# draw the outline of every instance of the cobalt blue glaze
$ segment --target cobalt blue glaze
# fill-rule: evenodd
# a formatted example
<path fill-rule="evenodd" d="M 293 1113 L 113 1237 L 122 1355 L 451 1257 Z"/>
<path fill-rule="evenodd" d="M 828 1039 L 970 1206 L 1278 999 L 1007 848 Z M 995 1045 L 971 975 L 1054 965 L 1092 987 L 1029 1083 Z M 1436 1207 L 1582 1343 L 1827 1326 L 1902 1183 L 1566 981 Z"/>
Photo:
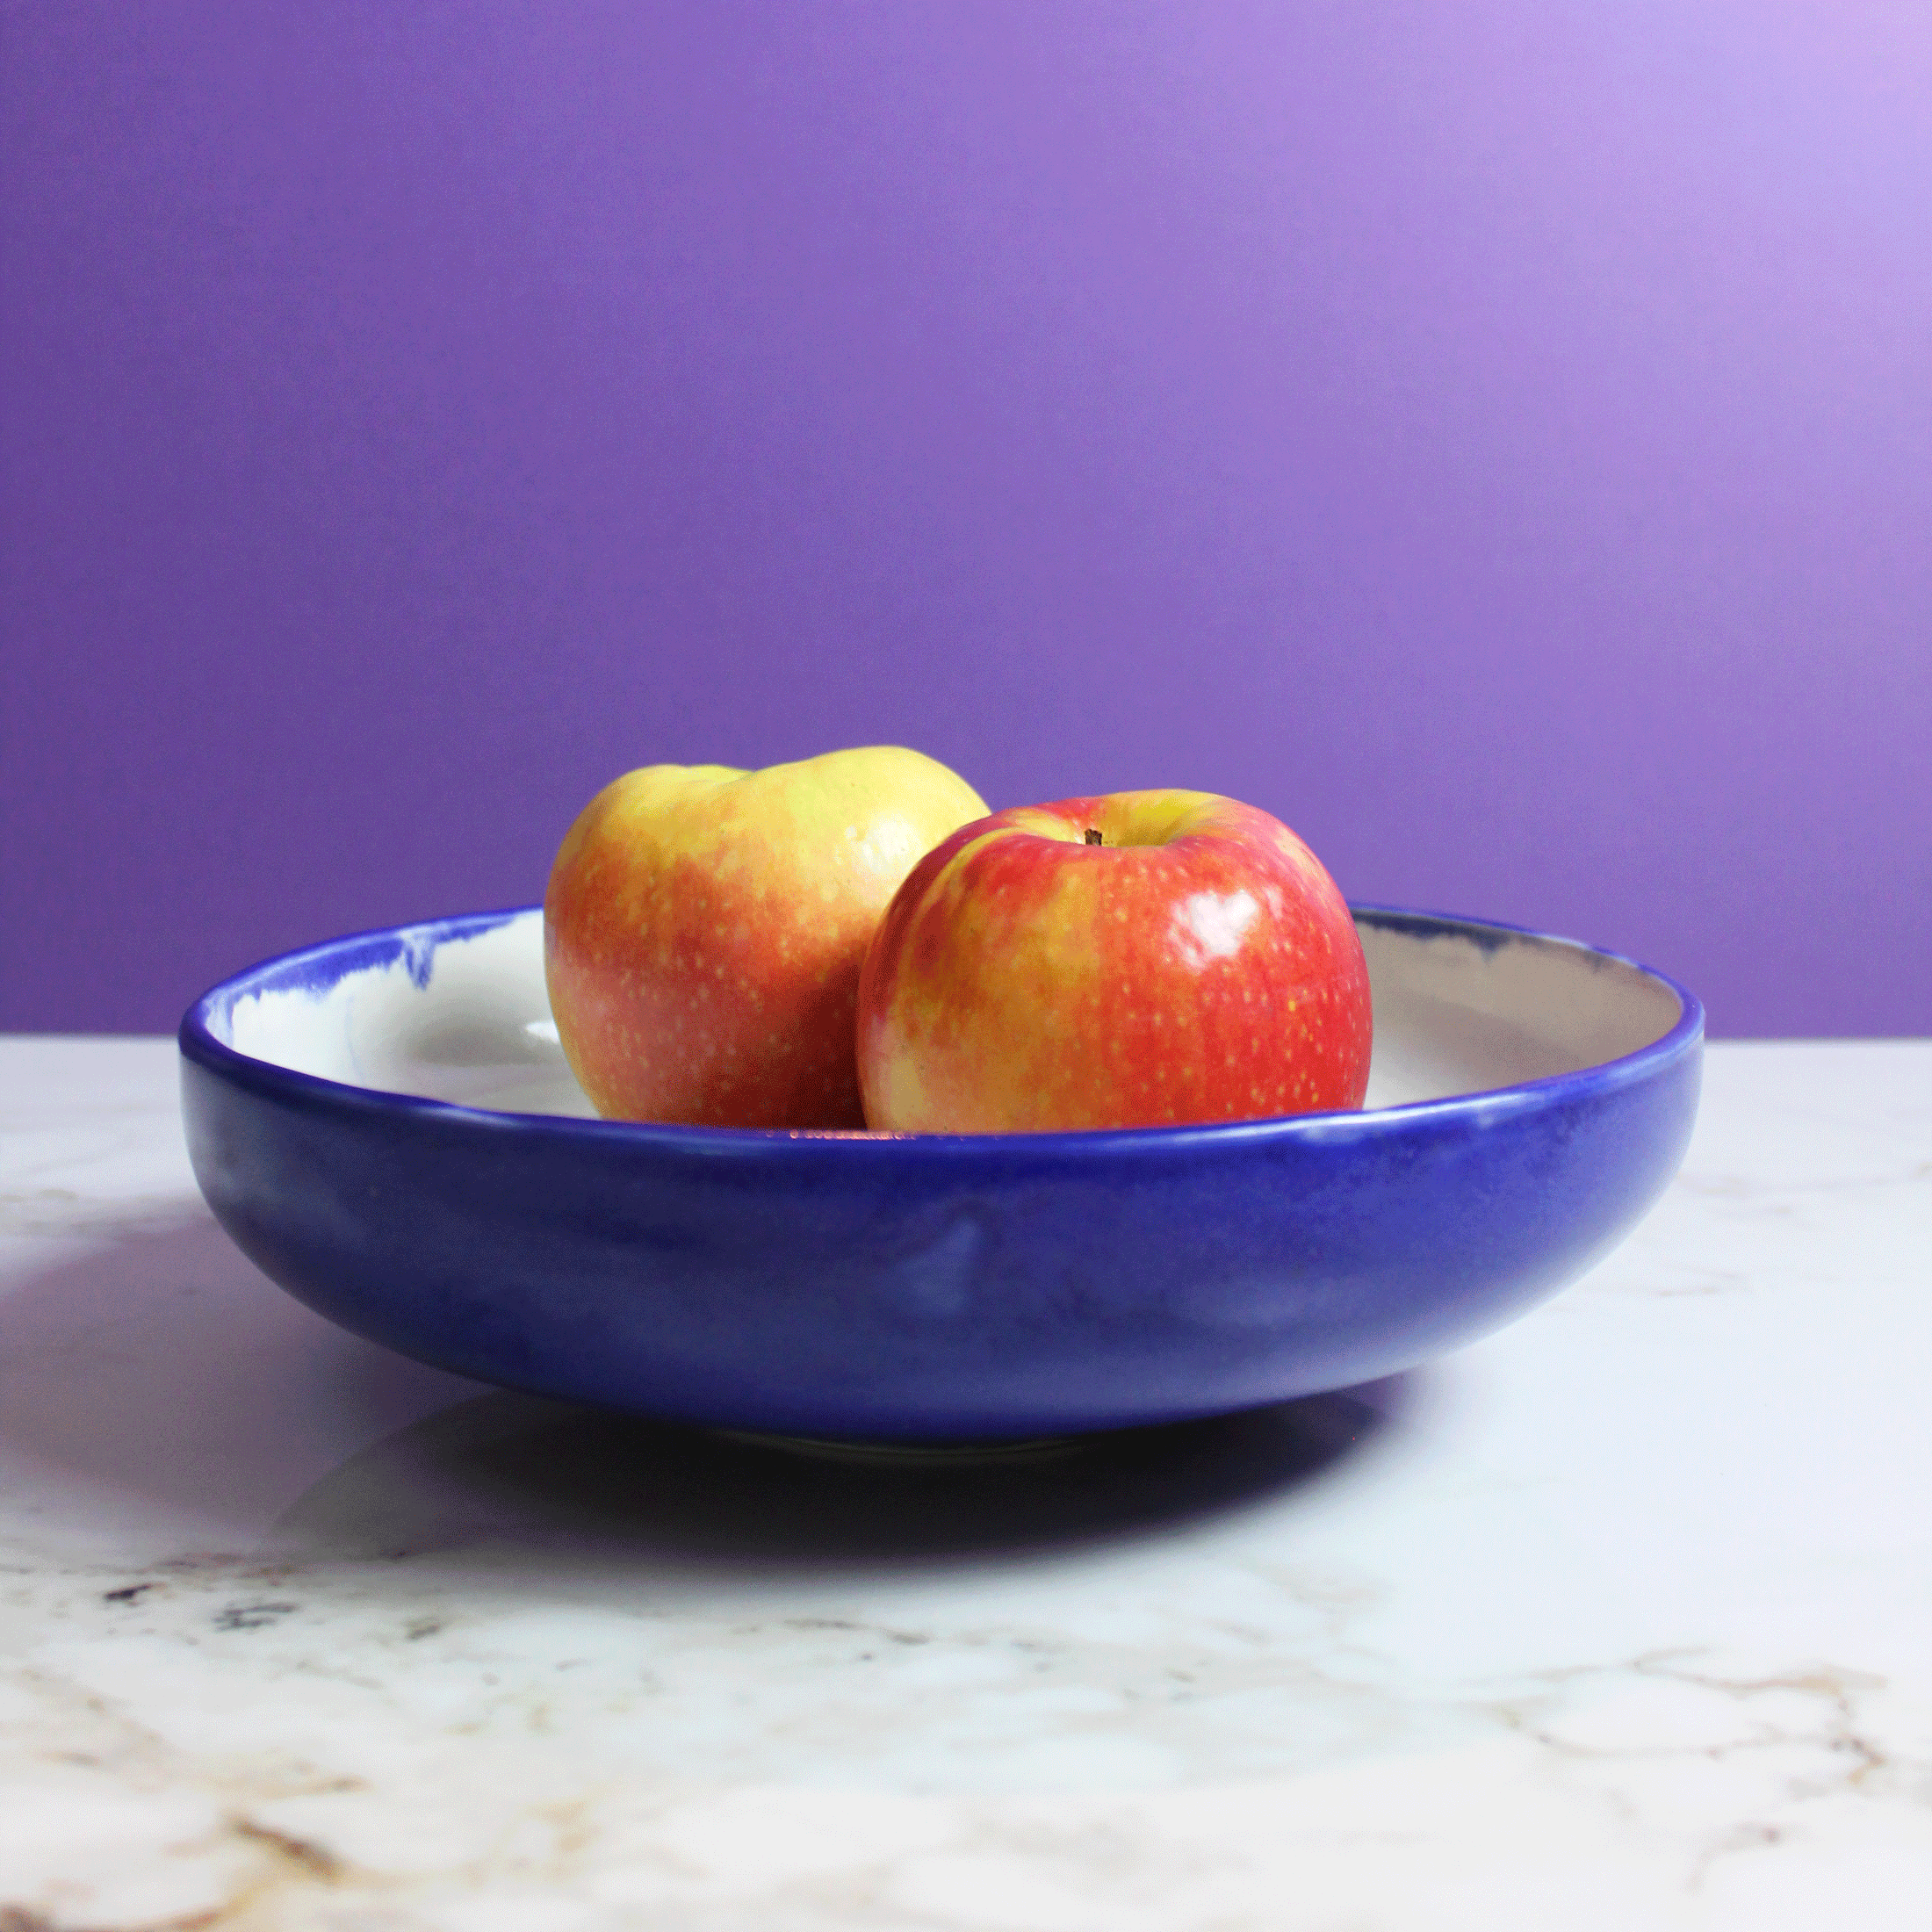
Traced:
<path fill-rule="evenodd" d="M 498 1113 L 358 1088 L 236 1052 L 217 1036 L 235 998 L 265 988 L 324 991 L 347 970 L 402 957 L 425 984 L 436 943 L 487 930 L 504 914 L 336 941 L 252 970 L 205 996 L 182 1023 L 184 1111 L 195 1174 L 220 1222 L 265 1273 L 331 1321 L 400 1352 L 483 1380 L 672 1419 L 797 1436 L 934 1442 L 1064 1434 L 1219 1413 L 1388 1375 L 1494 1330 L 1572 1279 L 1614 1245 L 1651 1205 L 1679 1164 L 1696 1114 L 1703 1011 L 1681 987 L 1682 1019 L 1651 1046 L 1579 1072 L 1387 1110 L 1186 1128 L 975 1138 L 843 1139 Z M 1525 936 L 1495 925 L 1359 908 L 1357 919 L 1497 943 Z"/>

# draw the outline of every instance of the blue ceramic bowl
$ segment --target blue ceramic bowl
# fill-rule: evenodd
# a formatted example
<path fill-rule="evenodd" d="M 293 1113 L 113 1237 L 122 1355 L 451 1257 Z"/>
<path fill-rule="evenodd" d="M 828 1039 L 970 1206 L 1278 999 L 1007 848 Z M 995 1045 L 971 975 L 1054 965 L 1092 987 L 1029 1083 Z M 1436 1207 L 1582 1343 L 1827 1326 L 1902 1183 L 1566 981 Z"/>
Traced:
<path fill-rule="evenodd" d="M 260 965 L 214 988 L 186 1014 L 180 1033 L 187 1138 L 198 1182 L 223 1226 L 270 1277 L 335 1323 L 405 1353 L 488 1381 L 697 1424 L 813 1438 L 941 1444 L 1055 1435 L 1200 1417 L 1355 1383 L 1410 1366 L 1507 1322 L 1593 1264 L 1646 1213 L 1682 1159 L 1698 1104 L 1704 1015 L 1696 998 L 1657 973 L 1574 942 L 1463 919 L 1366 908 L 1355 913 L 1372 973 L 1377 1033 L 1366 1110 L 1208 1127 L 983 1137 L 870 1137 L 630 1124 L 595 1120 L 562 1060 L 544 992 L 538 911 L 451 918 L 329 942 Z"/>

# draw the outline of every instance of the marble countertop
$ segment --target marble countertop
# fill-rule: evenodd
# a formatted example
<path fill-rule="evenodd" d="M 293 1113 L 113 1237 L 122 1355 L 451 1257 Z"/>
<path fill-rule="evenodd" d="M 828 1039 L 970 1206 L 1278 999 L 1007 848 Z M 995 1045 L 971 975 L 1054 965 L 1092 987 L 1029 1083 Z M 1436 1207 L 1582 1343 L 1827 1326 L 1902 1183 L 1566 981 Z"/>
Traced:
<path fill-rule="evenodd" d="M 0 1919 L 4 1932 L 1511 1932 L 1517 1928 L 1926 1927 L 1932 1916 L 1932 1042 L 1715 1046 L 1692 1153 L 1663 1204 L 1621 1250 L 1561 1297 L 1476 1348 L 1390 1381 L 1238 1419 L 1039 1460 L 955 1469 L 817 1462 L 501 1393 L 393 1357 L 331 1329 L 260 1278 L 200 1207 L 181 1143 L 170 1042 L 11 1039 L 0 1047 Z"/>

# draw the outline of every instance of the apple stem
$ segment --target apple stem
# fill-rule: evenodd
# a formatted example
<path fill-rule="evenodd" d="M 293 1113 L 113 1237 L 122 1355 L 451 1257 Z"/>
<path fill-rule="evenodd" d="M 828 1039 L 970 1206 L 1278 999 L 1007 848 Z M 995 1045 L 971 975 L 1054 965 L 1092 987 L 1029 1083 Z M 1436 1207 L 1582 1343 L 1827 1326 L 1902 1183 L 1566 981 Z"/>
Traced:
<path fill-rule="evenodd" d="M 1102 833 L 1096 828 L 1089 827 L 1085 830 L 1085 843 L 1088 846 L 1100 846 L 1103 842 Z"/>

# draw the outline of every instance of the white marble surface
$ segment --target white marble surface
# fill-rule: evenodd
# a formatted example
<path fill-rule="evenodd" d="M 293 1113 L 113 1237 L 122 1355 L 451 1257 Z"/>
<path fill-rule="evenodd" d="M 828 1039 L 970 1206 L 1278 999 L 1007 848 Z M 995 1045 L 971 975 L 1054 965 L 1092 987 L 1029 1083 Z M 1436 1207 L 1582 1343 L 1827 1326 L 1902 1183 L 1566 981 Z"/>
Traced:
<path fill-rule="evenodd" d="M 169 1042 L 0 1042 L 0 1926 L 6 1932 L 215 1927 L 259 1932 L 1400 1932 L 1932 1926 L 1932 1043 L 1716 1047 L 1688 1167 L 1650 1222 L 1590 1278 L 1506 1333 L 1395 1383 L 1060 1462 L 945 1474 L 813 1465 L 484 1390 L 338 1335 L 257 1276 L 201 1210 L 181 1144 Z"/>

